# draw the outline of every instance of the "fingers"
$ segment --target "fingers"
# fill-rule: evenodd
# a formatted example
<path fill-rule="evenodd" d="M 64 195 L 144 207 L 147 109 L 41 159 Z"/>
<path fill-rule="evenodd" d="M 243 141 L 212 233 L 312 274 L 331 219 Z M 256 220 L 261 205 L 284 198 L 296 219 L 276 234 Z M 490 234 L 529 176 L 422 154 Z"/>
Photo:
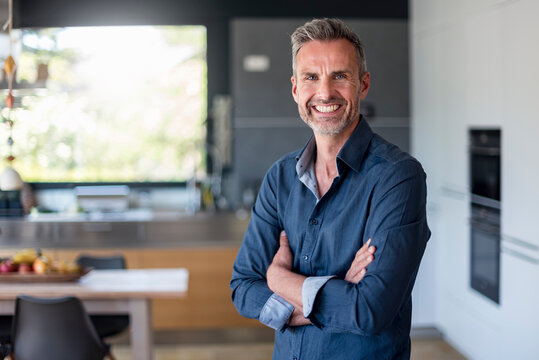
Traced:
<path fill-rule="evenodd" d="M 374 254 L 376 250 L 377 249 L 373 246 L 369 246 L 371 242 L 370 238 L 357 252 L 353 262 L 352 266 L 366 267 L 368 264 L 372 262 L 374 258 Z"/>
<path fill-rule="evenodd" d="M 357 273 L 355 270 L 350 269 L 347 273 L 345 277 L 345 281 L 346 281 L 357 284 L 358 283 L 361 281 L 366 273 L 366 269 L 364 268 L 358 271 Z"/>
<path fill-rule="evenodd" d="M 279 236 L 279 241 L 280 245 L 273 259 L 272 264 L 273 265 L 291 270 L 292 269 L 293 261 L 294 257 L 291 249 L 289 245 L 288 238 L 285 232 L 286 231 L 282 231 Z"/>
<path fill-rule="evenodd" d="M 369 250 L 370 242 L 371 244 L 372 239 L 368 239 L 368 241 L 364 243 L 362 247 L 356 252 L 356 258 L 357 258 Z"/>
<path fill-rule="evenodd" d="M 363 279 L 366 273 L 366 269 L 364 267 L 352 280 L 352 282 L 357 284 L 358 283 Z"/>
<path fill-rule="evenodd" d="M 283 231 L 285 230 L 281 231 L 279 240 L 280 244 L 280 246 L 289 246 L 289 243 L 287 235 L 285 231 Z"/>
<path fill-rule="evenodd" d="M 351 282 L 355 283 L 359 283 L 366 273 L 366 269 L 369 264 L 374 260 L 374 254 L 376 250 L 375 246 L 370 246 L 371 242 L 370 238 L 357 252 L 355 257 L 345 277 L 345 280 Z"/>

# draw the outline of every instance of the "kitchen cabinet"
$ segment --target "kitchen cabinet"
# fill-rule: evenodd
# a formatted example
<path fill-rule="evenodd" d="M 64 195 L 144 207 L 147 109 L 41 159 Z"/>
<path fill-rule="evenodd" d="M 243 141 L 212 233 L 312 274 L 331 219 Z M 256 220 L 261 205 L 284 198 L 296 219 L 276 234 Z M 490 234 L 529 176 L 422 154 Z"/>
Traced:
<path fill-rule="evenodd" d="M 523 259 L 510 253 L 502 251 L 501 264 L 501 307 L 503 319 L 502 334 L 497 335 L 504 342 L 499 359 L 510 359 L 529 360 L 536 359 L 539 352 L 539 342 L 537 341 L 539 321 L 539 282 L 539 261 L 535 263 Z"/>
<path fill-rule="evenodd" d="M 21 221 L 13 220 L 3 220 L 0 224 L 0 246 L 5 247 L 35 247 L 42 243 L 50 244 L 54 242 L 57 236 L 57 228 L 54 223 L 46 222 L 25 223 L 25 226 L 21 226 Z"/>
<path fill-rule="evenodd" d="M 146 222 L 130 221 L 61 221 L 57 220 L 49 221 L 34 221 L 27 218 L 18 218 L 14 219 L 2 218 L 0 222 L 0 247 L 5 248 L 39 247 L 43 248 L 64 247 L 90 247 L 131 246 L 141 245 L 146 239 Z"/>
<path fill-rule="evenodd" d="M 144 242 L 146 235 L 146 224 L 142 222 L 115 222 L 96 221 L 92 222 L 69 222 L 58 224 L 58 238 L 70 243 L 74 245 L 91 243 L 95 246 L 105 246 L 114 241 L 118 246 L 121 241 L 128 246 L 132 246 Z"/>
<path fill-rule="evenodd" d="M 161 244 L 161 245 L 182 244 L 192 246 L 203 246 L 209 242 L 216 244 L 222 243 L 223 239 L 240 243 L 247 227 L 248 220 L 242 220 L 238 219 L 234 216 L 221 216 L 202 215 L 190 218 L 186 221 L 179 221 L 175 222 L 167 221 L 152 221 L 146 223 L 146 241 L 148 245 Z"/>
<path fill-rule="evenodd" d="M 162 267 L 186 267 L 189 271 L 189 288 L 187 298 L 182 300 L 153 300 L 154 326 L 160 329 L 217 328 L 255 326 L 262 326 L 258 321 L 244 318 L 238 314 L 231 300 L 231 293 L 228 285 L 232 274 L 232 265 L 239 248 L 235 247 L 193 249 L 149 249 L 141 252 L 141 268 Z"/>
<path fill-rule="evenodd" d="M 502 215 L 502 233 L 507 235 L 539 246 L 539 221 L 537 221 L 539 192 L 539 166 L 537 166 L 537 154 L 539 154 L 539 143 L 536 138 L 539 133 L 539 122 L 536 117 L 539 112 L 539 103 L 536 96 L 539 92 L 539 53 L 536 45 L 539 41 L 539 28 L 536 17 L 539 12 L 539 2 L 531 0 L 513 3 L 504 10 L 503 22 L 512 26 L 504 26 L 500 41 L 503 45 L 506 68 L 501 80 L 505 91 L 503 100 L 506 110 L 505 119 L 506 123 L 502 132 L 502 200 L 503 204 Z"/>

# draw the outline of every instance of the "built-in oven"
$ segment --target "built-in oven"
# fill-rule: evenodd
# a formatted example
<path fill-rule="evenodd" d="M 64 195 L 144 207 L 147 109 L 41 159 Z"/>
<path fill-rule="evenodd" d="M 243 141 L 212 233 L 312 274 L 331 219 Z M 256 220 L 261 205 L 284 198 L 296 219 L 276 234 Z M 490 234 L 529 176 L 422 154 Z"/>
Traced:
<path fill-rule="evenodd" d="M 500 222 L 501 200 L 501 133 L 499 129 L 471 129 L 470 134 L 470 158 L 471 220 L 470 283 L 472 288 L 493 301 L 499 304 L 500 270 L 500 243 L 501 239 Z"/>

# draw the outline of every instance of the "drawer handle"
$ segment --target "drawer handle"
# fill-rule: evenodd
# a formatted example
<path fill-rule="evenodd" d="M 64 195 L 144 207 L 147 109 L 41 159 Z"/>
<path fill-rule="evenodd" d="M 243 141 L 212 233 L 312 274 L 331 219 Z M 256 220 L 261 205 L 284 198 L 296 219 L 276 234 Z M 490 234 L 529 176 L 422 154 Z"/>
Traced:
<path fill-rule="evenodd" d="M 539 260 L 521 253 L 512 249 L 510 249 L 506 247 L 502 247 L 502 253 L 504 253 L 522 260 L 535 265 L 539 265 Z"/>
<path fill-rule="evenodd" d="M 536 252 L 539 251 L 539 246 L 536 245 L 529 242 L 506 234 L 502 234 L 502 236 L 503 240 L 519 246 L 528 250 L 531 250 Z"/>

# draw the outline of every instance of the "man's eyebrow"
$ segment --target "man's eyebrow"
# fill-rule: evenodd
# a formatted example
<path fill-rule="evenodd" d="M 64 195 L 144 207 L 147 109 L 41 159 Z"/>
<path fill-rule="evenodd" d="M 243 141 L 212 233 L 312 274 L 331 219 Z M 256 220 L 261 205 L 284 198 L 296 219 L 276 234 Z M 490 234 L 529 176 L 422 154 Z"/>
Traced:
<path fill-rule="evenodd" d="M 335 75 L 348 74 L 346 75 L 352 74 L 352 71 L 348 70 L 336 70 L 338 71 L 334 71 L 330 74 Z"/>
<path fill-rule="evenodd" d="M 338 70 L 331 72 L 331 76 L 340 75 L 349 75 L 353 74 L 353 71 L 349 70 Z M 303 77 L 318 76 L 318 73 L 316 72 L 306 71 L 299 74 Z"/>

